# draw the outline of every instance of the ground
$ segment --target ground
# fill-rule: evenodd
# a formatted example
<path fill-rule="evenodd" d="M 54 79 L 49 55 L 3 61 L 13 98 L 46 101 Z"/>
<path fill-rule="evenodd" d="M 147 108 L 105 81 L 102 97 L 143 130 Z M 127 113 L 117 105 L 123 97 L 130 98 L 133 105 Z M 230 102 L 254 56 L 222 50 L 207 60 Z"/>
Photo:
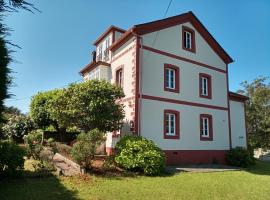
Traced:
<path fill-rule="evenodd" d="M 180 173 L 172 175 L 167 174 L 160 177 L 147 177 L 143 176 L 129 177 L 121 177 L 117 176 L 111 177 L 103 177 L 90 175 L 78 177 L 62 177 L 58 178 L 54 176 L 49 177 L 17 179 L 0 181 L 0 199 L 3 200 L 43 200 L 48 199 L 52 200 L 71 199 L 86 200 L 90 199 L 111 200 L 115 199 L 119 200 L 124 199 L 189 199 L 189 200 L 196 199 L 235 199 L 270 199 L 270 163 L 257 162 L 257 165 L 248 170 L 236 171 L 205 173 Z"/>

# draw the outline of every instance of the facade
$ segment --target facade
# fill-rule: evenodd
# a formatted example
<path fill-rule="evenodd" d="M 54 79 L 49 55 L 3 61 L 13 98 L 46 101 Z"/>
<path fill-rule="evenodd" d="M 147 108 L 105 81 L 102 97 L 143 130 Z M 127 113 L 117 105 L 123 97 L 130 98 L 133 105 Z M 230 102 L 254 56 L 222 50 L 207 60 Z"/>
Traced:
<path fill-rule="evenodd" d="M 228 64 L 234 61 L 222 48 L 191 11 L 180 15 L 148 23 L 136 25 L 126 31 L 122 29 L 112 26 L 94 42 L 97 54 L 94 52 L 93 61 L 80 71 L 85 80 L 96 78 L 106 80 L 112 83 L 120 85 L 124 89 L 125 97 L 119 101 L 124 104 L 125 116 L 123 128 L 117 132 L 107 134 L 106 149 L 107 153 L 111 154 L 115 144 L 123 134 L 136 134 L 152 140 L 165 152 L 168 165 L 183 164 L 214 163 L 212 162 L 225 163 L 225 155 L 228 150 L 237 146 L 246 147 L 245 101 L 247 97 L 230 92 L 228 88 Z"/>

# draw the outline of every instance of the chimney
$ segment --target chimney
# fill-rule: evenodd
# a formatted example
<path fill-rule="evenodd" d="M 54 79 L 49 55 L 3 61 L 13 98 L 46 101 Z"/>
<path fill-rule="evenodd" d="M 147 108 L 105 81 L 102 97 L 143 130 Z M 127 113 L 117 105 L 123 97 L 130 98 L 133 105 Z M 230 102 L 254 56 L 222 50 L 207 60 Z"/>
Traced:
<path fill-rule="evenodd" d="M 92 51 L 92 61 L 95 62 L 96 62 L 96 51 Z"/>

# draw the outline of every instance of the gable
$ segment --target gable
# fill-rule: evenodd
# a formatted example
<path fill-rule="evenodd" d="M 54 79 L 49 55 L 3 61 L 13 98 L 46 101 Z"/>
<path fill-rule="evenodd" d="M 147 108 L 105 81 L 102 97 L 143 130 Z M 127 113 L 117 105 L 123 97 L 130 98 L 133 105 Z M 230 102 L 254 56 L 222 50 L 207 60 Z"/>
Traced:
<path fill-rule="evenodd" d="M 185 23 L 181 24 L 170 27 L 157 31 L 145 34 L 142 37 L 143 46 L 149 47 L 155 49 L 171 54 L 182 57 L 187 58 L 194 61 L 206 64 L 224 71 L 226 71 L 226 64 L 222 58 L 213 50 L 209 44 L 200 34 L 197 30 L 189 21 Z M 194 31 L 195 41 L 195 52 L 188 51 L 183 49 L 182 45 L 183 41 L 182 31 L 184 27 L 190 29 Z"/>
<path fill-rule="evenodd" d="M 200 34 L 208 44 L 216 53 L 223 61 L 224 63 L 228 64 L 234 61 L 219 44 L 198 19 L 192 12 L 188 12 L 177 16 L 172 17 L 147 23 L 135 25 L 124 34 L 123 34 L 121 38 L 112 45 L 110 49 L 113 51 L 114 50 L 120 46 L 121 46 L 121 41 L 125 39 L 126 37 L 130 37 L 130 35 L 143 35 L 157 31 L 158 31 L 171 27 L 189 22 Z"/>

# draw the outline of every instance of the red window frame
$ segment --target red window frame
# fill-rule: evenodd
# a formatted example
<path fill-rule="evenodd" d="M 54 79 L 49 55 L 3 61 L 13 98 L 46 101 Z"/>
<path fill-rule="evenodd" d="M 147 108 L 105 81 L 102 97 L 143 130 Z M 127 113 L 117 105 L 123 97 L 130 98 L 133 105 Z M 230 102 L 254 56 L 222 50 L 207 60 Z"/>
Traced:
<path fill-rule="evenodd" d="M 124 71 L 123 66 L 118 67 L 115 71 L 115 79 L 116 85 L 121 86 L 119 87 L 123 88 L 124 78 Z M 119 75 L 120 71 L 122 73 L 121 76 L 121 82 L 119 79 Z"/>
<path fill-rule="evenodd" d="M 188 27 L 184 26 L 182 26 L 182 47 L 183 49 L 191 52 L 196 53 L 196 45 L 195 40 L 196 42 L 195 37 L 195 31 L 192 29 Z M 185 32 L 189 32 L 191 35 L 191 49 L 185 47 Z"/>
<path fill-rule="evenodd" d="M 212 79 L 211 75 L 203 73 L 200 73 L 199 76 L 199 97 L 203 98 L 212 99 Z M 203 95 L 202 92 L 202 78 L 206 78 L 208 80 L 207 85 L 208 95 Z"/>
<path fill-rule="evenodd" d="M 164 139 L 180 139 L 180 113 L 178 111 L 174 110 L 164 110 L 163 125 L 164 123 L 163 128 L 163 133 Z M 167 135 L 166 132 L 166 114 L 174 114 L 175 116 L 175 135 Z"/>
<path fill-rule="evenodd" d="M 178 67 L 174 65 L 165 63 L 164 66 L 164 91 L 175 92 L 175 93 L 179 93 L 180 83 L 180 72 L 179 67 Z M 166 69 L 170 69 L 175 70 L 175 87 L 174 89 L 168 88 L 166 86 Z"/>
<path fill-rule="evenodd" d="M 200 140 L 203 141 L 213 141 L 213 119 L 212 115 L 208 114 L 200 114 Z M 208 118 L 209 124 L 209 128 L 208 126 L 209 132 L 209 137 L 204 137 L 202 136 L 203 124 L 203 118 Z"/>

